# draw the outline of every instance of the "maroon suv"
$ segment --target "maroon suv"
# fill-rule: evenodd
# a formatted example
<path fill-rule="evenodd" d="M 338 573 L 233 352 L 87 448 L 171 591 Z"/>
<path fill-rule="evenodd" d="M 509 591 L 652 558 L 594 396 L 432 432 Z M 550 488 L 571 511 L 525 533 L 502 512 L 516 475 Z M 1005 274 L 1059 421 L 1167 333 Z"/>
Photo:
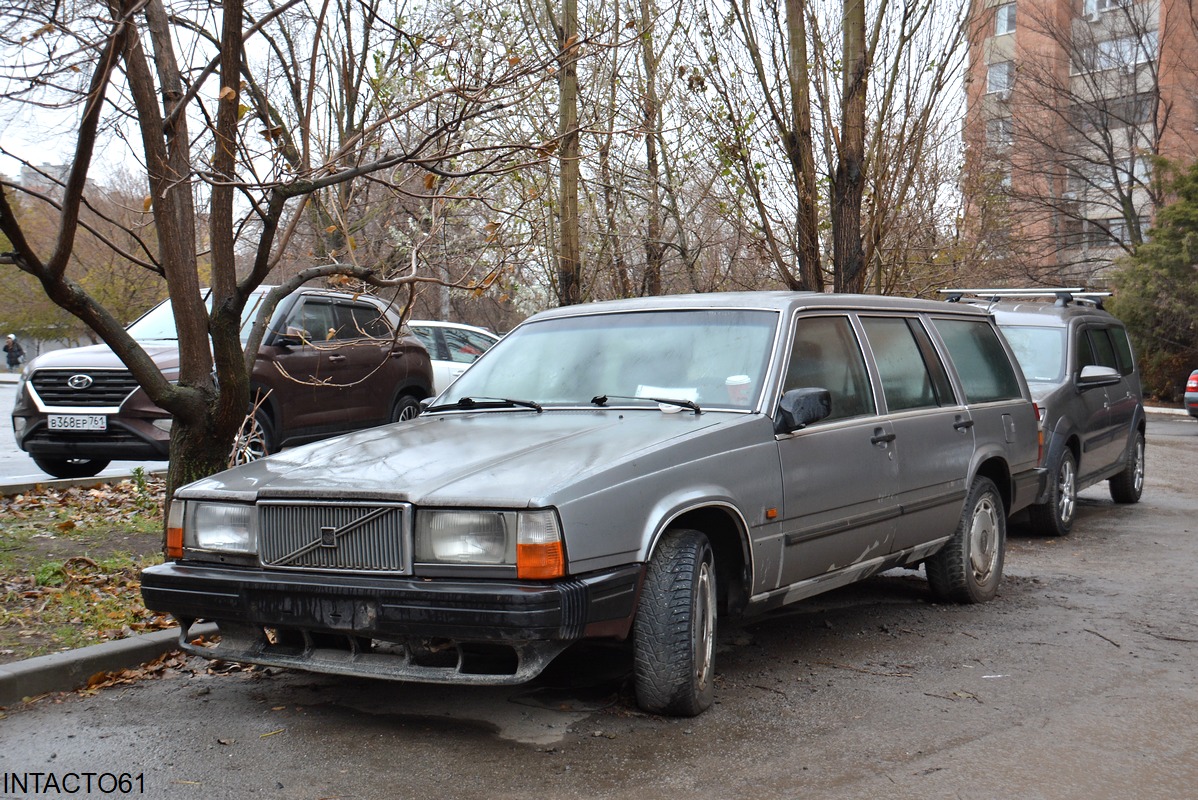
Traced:
<path fill-rule="evenodd" d="M 354 295 L 303 288 L 283 299 L 275 310 L 252 372 L 252 388 L 259 399 L 252 420 L 236 443 L 235 461 L 251 460 L 287 446 L 417 416 L 420 400 L 432 395 L 432 369 L 426 348 L 410 334 L 396 335 L 399 313 L 382 301 L 367 295 Z M 18 387 L 13 419 L 16 442 L 46 472 L 57 477 L 88 477 L 99 473 L 114 459 L 164 460 L 168 457 L 171 417 L 148 398 L 131 374 L 106 345 L 51 351 L 27 365 Z M 178 374 L 178 346 L 169 299 L 149 311 L 127 329 L 170 379 Z M 258 303 L 268 287 L 263 287 L 247 305 L 241 338 L 246 342 Z"/>

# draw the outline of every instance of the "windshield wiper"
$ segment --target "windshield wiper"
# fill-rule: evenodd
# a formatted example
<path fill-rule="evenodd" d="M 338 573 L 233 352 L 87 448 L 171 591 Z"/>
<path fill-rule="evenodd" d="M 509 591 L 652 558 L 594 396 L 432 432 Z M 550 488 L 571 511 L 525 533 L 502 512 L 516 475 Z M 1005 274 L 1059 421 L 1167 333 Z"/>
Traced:
<path fill-rule="evenodd" d="M 520 407 L 534 410 L 538 413 L 543 413 L 542 405 L 532 401 L 505 398 L 483 397 L 476 398 L 468 397 L 463 397 L 454 402 L 431 406 L 425 409 L 425 413 L 444 410 L 476 410 Z"/>
<path fill-rule="evenodd" d="M 593 396 L 591 403 L 600 407 L 605 406 L 609 399 L 639 400 L 677 406 L 692 410 L 697 415 L 702 413 L 700 408 L 695 402 L 685 399 L 629 396 L 611 395 L 606 395 Z"/>

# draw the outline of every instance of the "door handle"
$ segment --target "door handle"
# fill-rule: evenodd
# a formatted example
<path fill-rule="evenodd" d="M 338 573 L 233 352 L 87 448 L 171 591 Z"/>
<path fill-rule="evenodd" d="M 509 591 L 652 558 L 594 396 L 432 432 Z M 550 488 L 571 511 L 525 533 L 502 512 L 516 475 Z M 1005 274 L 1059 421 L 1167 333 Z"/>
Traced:
<path fill-rule="evenodd" d="M 974 420 L 970 419 L 965 420 L 958 420 L 953 424 L 954 429 L 961 431 L 974 427 Z"/>
<path fill-rule="evenodd" d="M 333 354 L 329 356 L 329 361 L 334 362 L 340 362 L 346 360 L 346 356 L 337 354 Z"/>
<path fill-rule="evenodd" d="M 897 437 L 893 432 L 887 433 L 881 428 L 875 428 L 874 434 L 871 438 L 871 444 L 877 445 L 889 443 Z"/>

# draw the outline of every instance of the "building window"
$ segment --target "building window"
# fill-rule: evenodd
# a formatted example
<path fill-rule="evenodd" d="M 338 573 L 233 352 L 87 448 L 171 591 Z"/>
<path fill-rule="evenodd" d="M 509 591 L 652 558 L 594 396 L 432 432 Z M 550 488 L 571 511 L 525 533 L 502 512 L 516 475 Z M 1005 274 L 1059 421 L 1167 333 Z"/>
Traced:
<path fill-rule="evenodd" d="M 1103 12 L 1124 6 L 1128 4 L 1131 0 L 1084 0 L 1083 7 L 1083 13 L 1088 17 L 1095 17 Z"/>
<path fill-rule="evenodd" d="M 1068 218 L 1062 221 L 1062 234 L 1065 247 L 1112 247 L 1118 244 L 1130 244 L 1132 240 L 1132 230 L 1123 217 L 1117 217 L 1096 220 L 1086 219 Z M 1142 233 L 1147 231 L 1151 220 L 1145 217 L 1137 217 L 1137 226 Z"/>
<path fill-rule="evenodd" d="M 1014 83 L 1015 71 L 1015 64 L 1010 61 L 996 62 L 989 65 L 987 80 L 987 93 L 1004 93 L 1009 92 Z"/>
<path fill-rule="evenodd" d="M 1009 148 L 1013 143 L 1013 121 L 1011 117 L 1001 117 L 988 120 L 986 128 L 986 145 L 993 150 L 1001 150 Z"/>
<path fill-rule="evenodd" d="M 1156 60 L 1158 52 L 1158 31 L 1148 31 L 1140 35 L 1130 35 L 1101 41 L 1081 47 L 1071 68 L 1074 74 L 1109 70 L 1118 68 L 1131 69 L 1138 65 Z"/>
<path fill-rule="evenodd" d="M 1119 185 L 1130 187 L 1148 182 L 1152 175 L 1152 162 L 1148 157 L 1138 156 L 1112 163 L 1104 162 L 1079 163 L 1068 167 L 1067 191 L 1077 196 L 1084 195 L 1088 189 L 1110 190 Z"/>
<path fill-rule="evenodd" d="M 1153 119 L 1156 102 L 1153 92 L 1143 92 L 1137 94 L 1111 98 L 1098 98 L 1091 102 L 1075 104 L 1072 108 L 1072 118 L 1074 127 L 1081 132 L 1109 131 L 1146 124 Z"/>
<path fill-rule="evenodd" d="M 995 35 L 1001 35 L 1014 33 L 1016 28 L 1016 4 L 1013 2 L 998 6 L 996 12 L 996 20 Z"/>

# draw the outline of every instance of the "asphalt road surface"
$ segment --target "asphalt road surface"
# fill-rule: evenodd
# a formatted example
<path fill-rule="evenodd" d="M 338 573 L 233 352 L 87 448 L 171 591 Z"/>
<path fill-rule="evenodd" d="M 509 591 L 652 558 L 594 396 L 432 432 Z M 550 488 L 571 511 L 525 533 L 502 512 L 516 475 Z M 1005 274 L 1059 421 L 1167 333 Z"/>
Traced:
<path fill-rule="evenodd" d="M 411 685 L 266 670 L 214 670 L 195 658 L 163 678 L 10 708 L 0 723 L 0 774 L 104 774 L 128 777 L 131 793 L 153 798 L 404 798 L 542 800 L 557 798 L 777 798 L 963 798 L 967 800 L 1192 799 L 1198 780 L 1198 509 L 1198 424 L 1184 417 L 1153 418 L 1149 426 L 1147 488 L 1138 506 L 1113 505 L 1104 484 L 1084 491 L 1072 536 L 1048 540 L 1014 528 L 1009 544 L 1006 578 L 996 602 L 968 607 L 931 604 L 922 573 L 897 570 L 741 627 L 723 626 L 718 657 L 717 705 L 695 720 L 665 719 L 641 714 L 629 694 L 625 654 L 615 651 L 581 652 L 529 686 L 495 689 Z"/>

